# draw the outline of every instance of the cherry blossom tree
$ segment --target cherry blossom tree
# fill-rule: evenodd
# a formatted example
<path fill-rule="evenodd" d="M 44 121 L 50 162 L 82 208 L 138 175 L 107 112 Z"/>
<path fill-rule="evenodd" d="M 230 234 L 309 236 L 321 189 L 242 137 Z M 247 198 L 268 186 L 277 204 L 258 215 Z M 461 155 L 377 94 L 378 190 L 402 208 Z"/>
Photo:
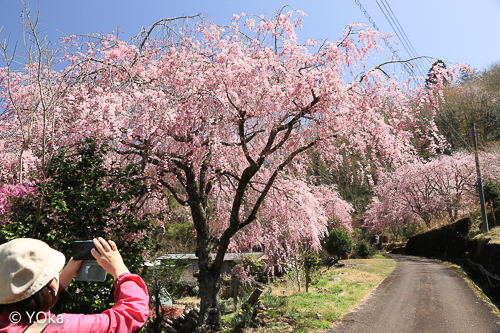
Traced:
<path fill-rule="evenodd" d="M 28 174 L 35 175 L 40 180 L 38 190 L 38 205 L 35 219 L 37 223 L 41 213 L 41 207 L 45 193 L 45 182 L 51 158 L 58 153 L 58 146 L 57 141 L 66 137 L 64 132 L 57 131 L 56 119 L 59 115 L 59 103 L 63 102 L 64 88 L 68 84 L 62 84 L 61 74 L 50 69 L 55 61 L 56 50 L 52 49 L 46 35 L 39 28 L 39 14 L 32 16 L 28 5 L 22 0 L 24 8 L 21 25 L 23 31 L 24 53 L 18 55 L 17 44 L 10 51 L 8 38 L 0 43 L 0 56 L 5 64 L 0 70 L 0 182 L 6 182 L 13 185 L 17 183 L 22 184 Z"/>
<path fill-rule="evenodd" d="M 0 135 L 9 132 L 9 138 L 0 137 L 6 150 L 19 153 L 31 149 L 39 159 L 60 147 L 70 147 L 88 137 L 94 137 L 107 142 L 114 151 L 112 158 L 136 162 L 152 181 L 151 190 L 167 195 L 189 210 L 196 234 L 201 306 L 199 326 L 205 329 L 220 329 L 219 292 L 221 284 L 220 271 L 225 253 L 260 247 L 279 263 L 285 261 L 297 246 L 305 244 L 312 250 L 318 249 L 335 202 L 335 215 L 349 229 L 351 207 L 337 195 L 335 186 L 312 186 L 306 182 L 307 150 L 314 150 L 333 172 L 346 155 L 357 154 L 362 165 L 396 166 L 415 155 L 415 127 L 419 128 L 417 141 L 423 142 L 431 153 L 439 149 L 442 142 L 436 130 L 433 118 L 444 79 L 451 82 L 458 76 L 456 67 L 436 72 L 436 83 L 429 90 L 411 82 L 403 82 L 383 64 L 369 69 L 365 63 L 382 47 L 385 36 L 358 24 L 352 24 L 344 30 L 338 41 L 298 43 L 296 30 L 301 24 L 304 13 L 279 11 L 274 17 L 235 15 L 230 27 L 220 27 L 200 18 L 190 29 L 166 19 L 144 31 L 136 43 L 126 43 L 111 35 L 97 36 L 84 40 L 74 36 L 64 39 L 63 48 L 65 68 L 56 72 L 41 64 L 33 64 L 24 73 L 0 69 L 0 91 L 5 112 L 0 121 Z M 43 126 L 32 126 L 32 141 L 21 147 L 23 122 L 32 110 L 41 107 L 41 99 L 52 102 L 48 110 L 51 121 L 42 121 Z M 152 39 L 152 31 L 163 26 L 168 33 L 161 39 Z M 424 108 L 427 116 L 419 114 Z"/>
<path fill-rule="evenodd" d="M 365 223 L 378 231 L 392 225 L 401 226 L 411 224 L 419 220 L 423 220 L 427 227 L 431 227 L 433 219 L 446 214 L 451 222 L 458 217 L 459 213 L 464 214 L 475 208 L 478 202 L 477 195 L 477 177 L 476 173 L 474 155 L 469 153 L 460 152 L 450 155 L 442 155 L 427 162 L 422 160 L 402 166 L 392 171 L 380 172 L 378 183 L 374 188 L 374 192 L 377 196 L 367 208 Z M 500 155 L 496 153 L 482 153 L 480 157 L 482 172 L 486 180 L 496 179 L 500 177 L 498 162 Z"/>
<path fill-rule="evenodd" d="M 7 215 L 18 202 L 20 200 L 27 198 L 28 196 L 35 195 L 37 189 L 31 181 L 25 181 L 22 183 L 13 185 L 0 183 L 0 222 L 7 222 Z"/>

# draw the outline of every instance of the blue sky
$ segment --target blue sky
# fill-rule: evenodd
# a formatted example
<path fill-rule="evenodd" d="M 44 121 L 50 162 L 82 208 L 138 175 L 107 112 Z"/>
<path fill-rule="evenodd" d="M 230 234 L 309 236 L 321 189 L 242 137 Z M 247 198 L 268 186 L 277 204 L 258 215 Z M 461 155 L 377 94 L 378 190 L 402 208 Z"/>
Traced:
<path fill-rule="evenodd" d="M 313 39 L 323 39 L 338 40 L 342 30 L 349 22 L 361 22 L 373 27 L 354 0 L 321 0 L 299 1 L 256 0 L 252 1 L 234 0 L 176 0 L 143 0 L 139 1 L 127 0 L 40 0 L 36 1 L 26 0 L 34 13 L 39 6 L 41 26 L 48 34 L 50 40 L 55 41 L 61 36 L 82 33 L 114 32 L 118 26 L 124 33 L 122 38 L 127 39 L 138 33 L 143 26 L 148 27 L 161 18 L 175 17 L 184 14 L 192 15 L 202 12 L 206 14 L 217 24 L 229 24 L 233 14 L 269 14 L 285 5 L 302 10 L 307 14 L 302 29 L 299 33 L 300 40 Z M 412 44 L 417 54 L 435 57 L 452 63 L 465 62 L 477 69 L 483 69 L 495 62 L 500 61 L 500 0 L 386 0 Z M 23 8 L 20 0 L 0 0 L 0 24 L 3 28 L 0 39 L 6 39 L 10 34 L 12 42 L 20 37 L 20 16 Z M 394 32 L 379 7 L 376 0 L 358 0 L 363 6 L 382 32 Z M 409 57 L 402 45 L 393 45 L 394 49 L 399 50 L 401 59 Z"/>

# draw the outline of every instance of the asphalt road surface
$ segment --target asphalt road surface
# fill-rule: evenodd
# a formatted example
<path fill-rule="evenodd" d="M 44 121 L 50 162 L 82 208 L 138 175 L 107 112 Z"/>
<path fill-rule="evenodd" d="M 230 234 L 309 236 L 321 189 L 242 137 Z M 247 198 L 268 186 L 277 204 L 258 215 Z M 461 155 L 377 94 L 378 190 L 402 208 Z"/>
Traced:
<path fill-rule="evenodd" d="M 397 261 L 397 265 L 393 272 L 383 281 L 358 309 L 344 316 L 334 328 L 327 332 L 358 333 L 453 333 L 459 332 L 476 333 L 500 332 L 500 319 L 484 301 L 476 295 L 463 278 L 454 273 L 447 265 L 436 261 L 397 255 L 390 255 L 391 258 Z"/>

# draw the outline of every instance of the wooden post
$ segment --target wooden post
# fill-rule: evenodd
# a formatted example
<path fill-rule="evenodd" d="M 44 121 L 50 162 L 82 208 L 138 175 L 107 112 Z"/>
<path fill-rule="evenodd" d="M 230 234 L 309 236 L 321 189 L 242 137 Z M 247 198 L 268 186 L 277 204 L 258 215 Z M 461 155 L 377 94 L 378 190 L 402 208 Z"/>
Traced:
<path fill-rule="evenodd" d="M 257 302 L 259 298 L 263 291 L 258 285 L 257 287 L 252 293 L 249 298 L 249 299 L 244 303 L 249 304 L 253 307 Z"/>
<path fill-rule="evenodd" d="M 234 310 L 236 313 L 238 306 L 238 289 L 239 285 L 236 276 L 233 275 L 232 277 L 233 281 L 233 294 Z"/>

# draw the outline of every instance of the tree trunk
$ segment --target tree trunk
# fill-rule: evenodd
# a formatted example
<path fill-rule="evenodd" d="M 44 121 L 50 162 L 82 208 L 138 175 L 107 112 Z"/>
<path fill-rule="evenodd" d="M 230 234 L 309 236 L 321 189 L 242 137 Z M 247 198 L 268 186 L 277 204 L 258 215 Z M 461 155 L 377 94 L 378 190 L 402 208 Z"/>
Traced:
<path fill-rule="evenodd" d="M 306 276 L 306 291 L 307 293 L 309 289 L 310 277 L 310 267 L 308 266 L 307 265 L 305 270 Z"/>
<path fill-rule="evenodd" d="M 219 301 L 219 293 L 221 285 L 220 269 L 214 269 L 211 267 L 203 272 L 201 261 L 200 263 L 200 273 L 198 278 L 199 282 L 199 292 L 201 300 L 200 303 L 200 315 L 198 325 L 201 330 L 198 332 L 217 332 L 221 330 L 220 306 Z"/>
<path fill-rule="evenodd" d="M 431 227 L 431 222 L 432 218 L 430 217 L 424 217 L 426 218 L 422 218 L 426 226 L 429 228 Z"/>
<path fill-rule="evenodd" d="M 18 180 L 19 184 L 22 184 L 23 180 L 23 155 L 22 157 L 24 150 L 25 149 L 21 149 L 19 160 L 19 178 Z M 23 145 L 24 147 L 24 144 Z"/>
<path fill-rule="evenodd" d="M 297 265 L 295 266 L 296 270 L 296 276 L 298 287 L 298 291 L 301 292 L 301 288 L 300 273 L 300 269 L 299 265 Z"/>

